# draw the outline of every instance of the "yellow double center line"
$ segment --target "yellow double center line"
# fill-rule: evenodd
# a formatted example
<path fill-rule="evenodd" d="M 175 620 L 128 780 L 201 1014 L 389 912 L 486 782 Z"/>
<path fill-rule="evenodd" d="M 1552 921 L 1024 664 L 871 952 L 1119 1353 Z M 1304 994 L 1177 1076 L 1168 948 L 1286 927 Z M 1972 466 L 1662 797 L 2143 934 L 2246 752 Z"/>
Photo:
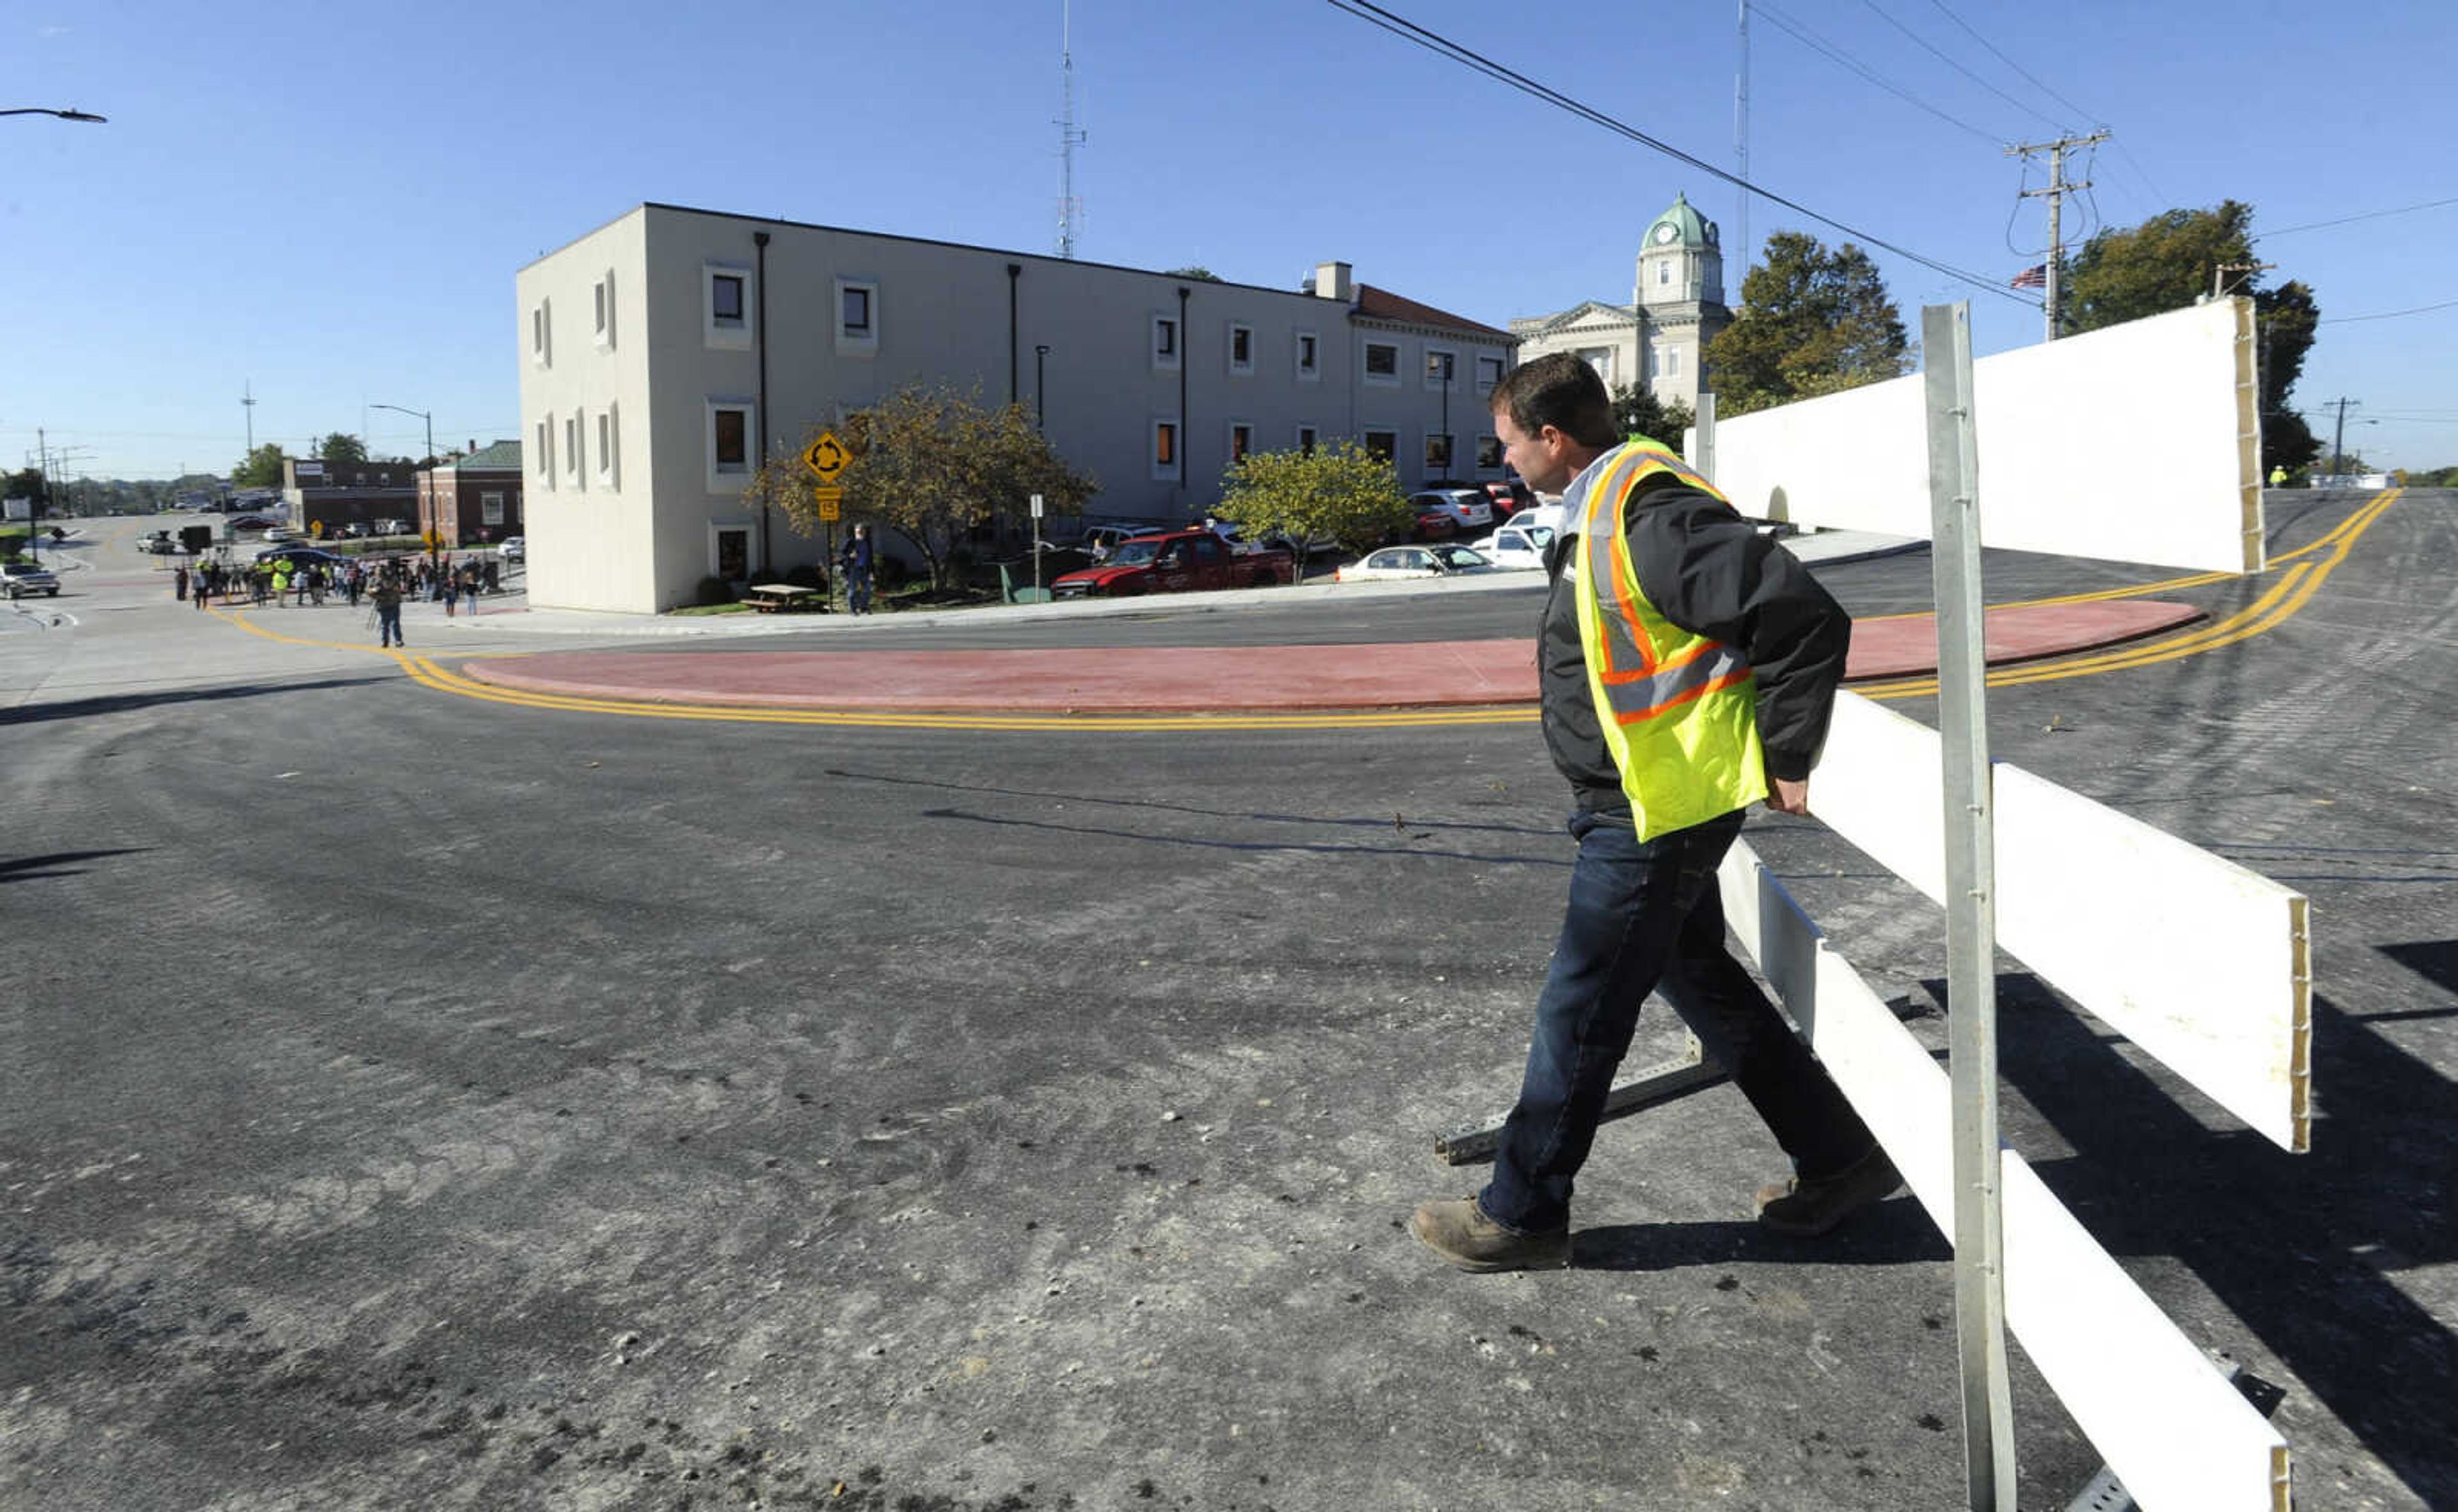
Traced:
<path fill-rule="evenodd" d="M 1141 715 L 983 714 L 760 708 L 537 693 L 490 685 L 403 651 L 286 635 L 244 617 L 208 611 L 251 632 L 276 642 L 385 656 L 422 686 L 454 695 L 515 707 L 688 721 L 896 729 L 1038 732 L 1277 731 L 1511 725 L 1534 722 L 1539 714 L 1528 707 L 1161 715 Z M 2153 665 L 2232 645 L 2272 629 L 2301 610 L 2361 536 L 2404 491 L 2394 488 L 2366 503 L 2322 539 L 2275 558 L 2267 571 L 2286 567 L 2277 582 L 2245 610 L 2177 636 L 1991 672 L 1987 680 L 1993 687 L 2052 680 Z M 2003 607 L 2038 607 L 2138 597 L 2231 581 L 2237 574 L 2208 571 L 2144 585 L 2027 601 Z M 1876 700 L 1934 695 L 1938 681 L 1933 675 L 1855 685 L 1855 691 Z"/>

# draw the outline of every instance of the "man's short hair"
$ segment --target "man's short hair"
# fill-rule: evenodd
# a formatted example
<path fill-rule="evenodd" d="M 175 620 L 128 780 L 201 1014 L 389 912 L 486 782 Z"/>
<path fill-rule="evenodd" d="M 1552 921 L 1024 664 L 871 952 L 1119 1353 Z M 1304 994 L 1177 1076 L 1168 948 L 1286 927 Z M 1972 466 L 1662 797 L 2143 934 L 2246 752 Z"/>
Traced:
<path fill-rule="evenodd" d="M 1619 443 L 1611 398 L 1601 378 L 1586 361 L 1566 352 L 1541 356 L 1510 371 L 1490 394 L 1490 411 L 1509 415 L 1516 430 L 1531 438 L 1550 425 L 1583 446 L 1608 448 Z"/>

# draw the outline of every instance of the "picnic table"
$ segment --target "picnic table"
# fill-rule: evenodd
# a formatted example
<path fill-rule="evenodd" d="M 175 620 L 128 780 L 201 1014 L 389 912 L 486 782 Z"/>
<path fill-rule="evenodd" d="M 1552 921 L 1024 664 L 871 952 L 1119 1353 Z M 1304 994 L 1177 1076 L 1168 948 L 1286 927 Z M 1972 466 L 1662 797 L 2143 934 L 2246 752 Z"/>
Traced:
<path fill-rule="evenodd" d="M 823 591 L 791 584 L 774 583 L 750 586 L 743 600 L 755 612 L 785 612 L 826 610 L 826 600 Z"/>

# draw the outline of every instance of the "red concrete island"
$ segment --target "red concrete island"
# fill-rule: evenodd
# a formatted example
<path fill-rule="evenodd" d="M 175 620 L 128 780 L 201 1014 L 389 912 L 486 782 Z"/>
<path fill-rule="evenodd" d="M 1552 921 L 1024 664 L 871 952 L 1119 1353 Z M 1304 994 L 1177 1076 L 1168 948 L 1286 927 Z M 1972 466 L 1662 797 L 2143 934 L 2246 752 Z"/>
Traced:
<path fill-rule="evenodd" d="M 1538 693 L 1533 639 L 1219 648 L 1084 648 L 1058 650 L 685 652 L 638 652 L 589 651 L 472 660 L 461 670 L 474 679 L 512 690 L 614 700 L 860 711 L 1156 713 L 1284 711 L 1533 704 Z M 2203 617 L 2193 606 L 2150 599 L 1992 608 L 1987 617 L 1986 652 L 1991 665 L 2044 658 L 2156 634 Z M 1928 673 L 1936 663 L 1934 620 L 1926 614 L 1856 621 L 1846 678 L 1861 681 Z"/>

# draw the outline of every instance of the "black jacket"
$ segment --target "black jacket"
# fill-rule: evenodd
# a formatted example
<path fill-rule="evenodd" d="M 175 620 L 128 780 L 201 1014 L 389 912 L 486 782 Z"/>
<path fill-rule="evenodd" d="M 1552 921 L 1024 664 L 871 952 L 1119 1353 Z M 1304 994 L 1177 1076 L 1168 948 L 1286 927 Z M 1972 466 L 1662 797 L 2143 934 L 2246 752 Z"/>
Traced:
<path fill-rule="evenodd" d="M 1849 645 L 1850 617 L 1787 549 L 1757 530 L 1727 505 L 1671 478 L 1647 479 L 1624 505 L 1624 525 L 1642 592 L 1662 615 L 1676 625 L 1737 648 L 1752 666 L 1757 685 L 1757 718 L 1770 778 L 1805 779 L 1823 746 Z M 1627 808 L 1617 769 L 1601 735 L 1586 671 L 1574 592 L 1576 535 L 1564 533 L 1554 541 L 1549 560 L 1551 582 L 1539 649 L 1544 732 L 1553 761 L 1574 788 L 1579 808 L 1592 811 Z"/>

